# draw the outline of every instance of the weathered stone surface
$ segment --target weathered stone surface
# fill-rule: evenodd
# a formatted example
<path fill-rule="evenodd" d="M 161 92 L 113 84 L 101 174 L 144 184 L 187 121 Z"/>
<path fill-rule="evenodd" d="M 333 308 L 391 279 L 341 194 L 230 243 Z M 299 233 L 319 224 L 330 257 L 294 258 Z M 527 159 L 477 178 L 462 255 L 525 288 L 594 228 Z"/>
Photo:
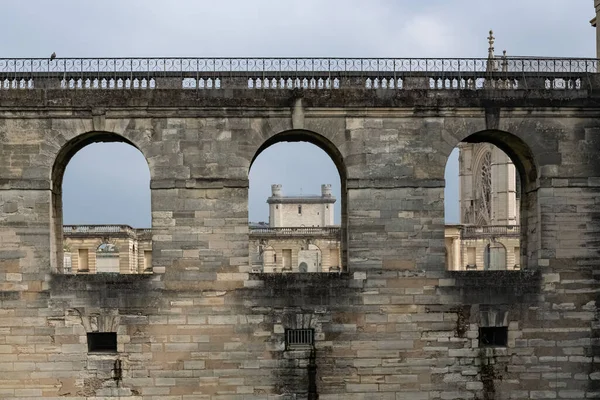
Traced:
<path fill-rule="evenodd" d="M 316 384 L 321 399 L 412 399 L 573 398 L 595 397 L 599 391 L 597 299 L 599 270 L 600 128 L 597 113 L 599 91 L 517 90 L 427 90 L 418 79 L 406 84 L 416 90 L 303 90 L 301 103 L 293 90 L 192 90 L 160 89 L 174 81 L 164 80 L 153 90 L 59 90 L 48 84 L 45 89 L 0 91 L 0 398 L 17 398 L 245 399 L 306 398 L 309 385 L 310 352 L 285 350 L 285 329 L 314 328 Z M 338 167 L 345 190 L 341 200 L 345 236 L 342 273 L 278 275 L 248 273 L 248 171 L 256 154 L 279 140 L 308 140 L 327 150 Z M 65 276 L 57 274 L 61 231 L 60 189 L 64 168 L 73 154 L 84 145 L 97 140 L 122 141 L 136 145 L 147 159 L 152 181 L 153 275 Z M 490 141 L 506 151 L 524 175 L 523 241 L 527 260 L 522 271 L 448 272 L 444 265 L 444 170 L 449 153 L 461 141 Z M 480 348 L 478 337 L 483 315 L 499 315 L 508 323 L 508 345 L 504 348 Z M 88 355 L 86 334 L 94 329 L 118 332 L 118 354 Z M 122 379 L 115 379 L 115 359 L 121 360 Z"/>

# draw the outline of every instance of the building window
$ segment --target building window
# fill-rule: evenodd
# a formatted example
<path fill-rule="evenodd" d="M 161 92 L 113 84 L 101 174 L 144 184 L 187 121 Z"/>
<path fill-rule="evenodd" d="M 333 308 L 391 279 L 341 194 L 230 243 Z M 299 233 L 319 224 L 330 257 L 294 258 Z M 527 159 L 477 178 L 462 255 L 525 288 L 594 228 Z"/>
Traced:
<path fill-rule="evenodd" d="M 150 250 L 145 250 L 144 253 L 144 264 L 145 270 L 152 270 L 152 251 Z"/>
<path fill-rule="evenodd" d="M 289 350 L 301 349 L 312 348 L 314 344 L 314 329 L 285 329 L 285 341 L 286 349 Z"/>
<path fill-rule="evenodd" d="M 475 269 L 477 268 L 476 263 L 476 247 L 468 247 L 467 250 L 467 264 L 466 268 L 469 269 Z"/>
<path fill-rule="evenodd" d="M 71 273 L 72 271 L 72 256 L 70 252 L 67 252 L 65 249 L 63 263 L 64 273 Z"/>
<path fill-rule="evenodd" d="M 88 258 L 89 258 L 88 249 L 78 249 L 78 271 L 89 271 L 89 267 Z"/>
<path fill-rule="evenodd" d="M 277 204 L 276 207 L 277 210 L 279 208 Z"/>
<path fill-rule="evenodd" d="M 493 242 L 484 247 L 484 270 L 506 270 L 506 249 L 501 243 L 497 242 Z"/>
<path fill-rule="evenodd" d="M 112 243 L 103 242 L 105 243 L 100 244 L 96 250 L 96 273 L 120 273 L 120 260 L 119 251 L 117 247 Z"/>
<path fill-rule="evenodd" d="M 507 346 L 507 337 L 508 329 L 505 325 L 504 327 L 479 327 L 479 347 L 503 347 Z"/>
<path fill-rule="evenodd" d="M 292 250 L 290 249 L 283 249 L 282 252 L 282 256 L 283 270 L 292 270 Z"/>
<path fill-rule="evenodd" d="M 300 204 L 298 207 L 298 214 L 302 214 L 302 207 Z"/>
<path fill-rule="evenodd" d="M 117 334 L 114 332 L 91 332 L 87 333 L 88 351 L 90 353 L 112 353 L 117 352 Z"/>

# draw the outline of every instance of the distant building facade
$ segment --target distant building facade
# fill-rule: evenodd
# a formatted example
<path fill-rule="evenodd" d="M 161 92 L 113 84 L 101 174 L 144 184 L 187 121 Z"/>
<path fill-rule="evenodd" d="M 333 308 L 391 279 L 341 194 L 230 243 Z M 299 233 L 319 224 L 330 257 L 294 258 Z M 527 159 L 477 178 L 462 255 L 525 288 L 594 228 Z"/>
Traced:
<path fill-rule="evenodd" d="M 135 229 L 126 225 L 64 225 L 63 230 L 63 253 L 64 259 L 63 264 L 66 273 L 83 274 L 108 273 L 135 274 L 152 272 L 152 238 L 150 229 Z"/>
<path fill-rule="evenodd" d="M 321 196 L 283 196 L 282 185 L 276 184 L 272 186 L 272 196 L 267 199 L 269 206 L 269 224 L 251 224 L 249 248 L 250 252 L 250 264 L 253 272 L 268 272 L 272 273 L 283 272 L 336 272 L 341 270 L 341 262 L 340 227 L 334 224 L 334 207 L 336 200 L 331 191 L 331 185 L 327 184 L 321 185 Z"/>
<path fill-rule="evenodd" d="M 272 185 L 272 196 L 267 199 L 269 206 L 269 223 L 249 224 L 249 232 L 250 263 L 253 272 L 336 272 L 341 270 L 341 261 L 340 227 L 334 224 L 334 207 L 336 200 L 331 191 L 331 185 L 322 185 L 321 196 L 282 196 L 282 185 Z M 79 274 L 114 273 L 127 274 L 152 273 L 152 238 L 151 229 L 135 229 L 126 225 L 64 225 L 63 230 L 63 264 L 66 273 Z"/>
<path fill-rule="evenodd" d="M 520 243 L 519 208 L 521 185 L 514 165 L 506 154 L 494 145 L 487 143 L 460 143 L 459 148 L 459 174 L 460 190 L 459 194 L 460 214 L 460 224 L 446 226 L 445 236 L 446 256 L 446 266 L 452 270 L 503 270 L 520 269 Z"/>

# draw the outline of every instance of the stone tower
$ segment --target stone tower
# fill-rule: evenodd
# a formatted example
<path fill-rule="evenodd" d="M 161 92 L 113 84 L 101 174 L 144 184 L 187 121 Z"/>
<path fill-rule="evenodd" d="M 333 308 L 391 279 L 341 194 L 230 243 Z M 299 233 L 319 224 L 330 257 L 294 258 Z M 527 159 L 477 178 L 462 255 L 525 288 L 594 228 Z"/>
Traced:
<path fill-rule="evenodd" d="M 287 196 L 283 196 L 282 185 L 278 184 L 272 186 L 272 196 L 267 199 L 269 206 L 269 224 L 271 228 L 282 227 L 324 227 L 334 225 L 334 205 L 337 199 L 332 195 L 331 184 L 325 184 L 321 185 L 321 195 Z"/>
<path fill-rule="evenodd" d="M 460 219 L 461 224 L 482 226 L 491 225 L 519 225 L 519 198 L 520 184 L 514 165 L 506 154 L 495 146 L 488 143 L 460 143 L 459 150 L 460 210 L 461 214 Z"/>

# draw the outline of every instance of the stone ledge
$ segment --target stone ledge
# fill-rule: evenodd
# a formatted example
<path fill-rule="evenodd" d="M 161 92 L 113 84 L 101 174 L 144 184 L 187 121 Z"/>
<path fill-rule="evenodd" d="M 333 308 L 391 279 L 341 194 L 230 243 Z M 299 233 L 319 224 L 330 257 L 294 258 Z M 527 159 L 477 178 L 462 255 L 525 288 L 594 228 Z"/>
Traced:
<path fill-rule="evenodd" d="M 454 286 L 438 286 L 437 290 L 443 295 L 453 296 L 458 295 L 462 303 L 485 304 L 526 304 L 537 303 L 543 287 L 542 282 L 542 272 L 538 270 L 523 270 L 519 271 L 448 271 L 447 277 L 455 280 Z"/>
<path fill-rule="evenodd" d="M 0 179 L 0 190 L 51 190 L 51 185 L 50 180 L 37 179 Z"/>
<path fill-rule="evenodd" d="M 354 279 L 353 274 L 346 271 L 342 271 L 340 272 L 316 272 L 296 273 L 292 272 L 288 273 L 275 272 L 277 273 L 261 272 L 254 272 L 247 274 L 249 275 L 248 280 L 259 280 L 277 282 L 317 282 L 321 283 L 324 281 L 350 281 Z"/>
<path fill-rule="evenodd" d="M 51 279 L 51 289 L 62 289 L 66 291 L 71 290 L 78 290 L 80 285 L 102 285 L 121 286 L 125 285 L 129 286 L 133 289 L 138 289 L 152 281 L 154 277 L 154 274 L 113 274 L 106 273 L 92 274 L 66 274 L 54 273 L 50 275 Z"/>
<path fill-rule="evenodd" d="M 412 187 L 419 188 L 435 188 L 444 187 L 444 181 L 437 179 L 400 178 L 394 179 L 384 178 L 361 179 L 351 178 L 347 180 L 347 189 L 376 189 Z"/>
<path fill-rule="evenodd" d="M 231 114 L 231 110 L 226 110 L 222 107 L 243 107 L 242 114 L 251 115 L 247 110 L 256 107 L 284 107 L 289 110 L 290 102 L 296 96 L 293 89 L 256 90 L 250 89 L 189 90 L 185 89 L 121 90 L 101 89 L 87 90 L 44 89 L 8 90 L 0 92 L 0 107 L 38 107 L 64 109 L 89 109 L 94 106 L 109 109 L 131 108 L 139 109 L 141 114 L 147 114 L 151 108 L 161 109 L 161 114 L 169 107 L 210 107 L 218 112 Z M 600 106 L 600 99 L 595 91 L 583 90 L 566 91 L 562 90 L 529 89 L 515 90 L 448 90 L 426 89 L 402 90 L 376 89 L 352 89 L 334 90 L 306 89 L 302 92 L 304 107 L 418 107 L 420 111 L 430 108 L 449 107 L 453 109 L 457 107 L 479 108 L 492 107 L 524 107 L 583 106 L 587 108 Z M 192 109 L 173 112 L 173 114 L 197 114 Z"/>
<path fill-rule="evenodd" d="M 212 189 L 235 188 L 249 188 L 249 180 L 245 179 L 230 179 L 218 177 L 207 177 L 205 178 L 179 179 L 155 179 L 151 180 L 150 187 L 152 189 Z"/>
<path fill-rule="evenodd" d="M 513 287 L 517 286 L 524 287 L 539 287 L 542 281 L 542 273 L 538 270 L 506 270 L 502 271 L 448 271 L 449 277 L 455 280 L 455 286 L 460 287 L 479 287 L 483 288 L 504 287 Z"/>

